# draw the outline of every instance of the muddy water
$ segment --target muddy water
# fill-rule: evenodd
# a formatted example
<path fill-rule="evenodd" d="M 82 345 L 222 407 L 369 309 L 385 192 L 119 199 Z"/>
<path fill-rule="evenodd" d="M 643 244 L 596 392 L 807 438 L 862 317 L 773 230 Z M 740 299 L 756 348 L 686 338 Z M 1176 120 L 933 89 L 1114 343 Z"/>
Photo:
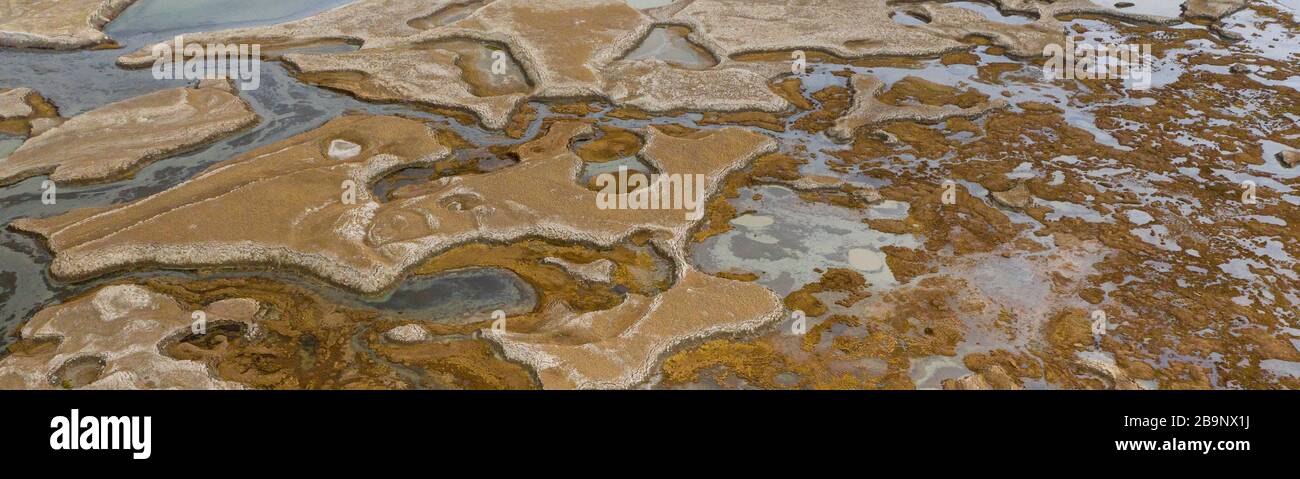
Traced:
<path fill-rule="evenodd" d="M 420 29 L 430 29 L 453 23 L 468 16 L 480 7 L 487 3 L 481 0 L 474 0 L 450 5 L 435 12 L 432 15 L 411 20 L 407 23 L 412 27 Z"/>
<path fill-rule="evenodd" d="M 718 64 L 717 60 L 706 50 L 691 42 L 688 38 L 690 30 L 685 27 L 657 27 L 653 29 L 637 48 L 630 52 L 624 59 L 631 61 L 646 59 L 657 59 L 676 66 L 691 69 L 708 69 Z"/>
<path fill-rule="evenodd" d="M 365 306 L 415 317 L 450 322 L 471 322 L 485 320 L 494 310 L 503 310 L 509 315 L 525 313 L 534 309 L 537 304 L 537 295 L 530 285 L 509 270 L 494 268 L 471 268 L 447 272 L 433 276 L 414 278 L 403 283 L 383 298 L 367 301 Z"/>

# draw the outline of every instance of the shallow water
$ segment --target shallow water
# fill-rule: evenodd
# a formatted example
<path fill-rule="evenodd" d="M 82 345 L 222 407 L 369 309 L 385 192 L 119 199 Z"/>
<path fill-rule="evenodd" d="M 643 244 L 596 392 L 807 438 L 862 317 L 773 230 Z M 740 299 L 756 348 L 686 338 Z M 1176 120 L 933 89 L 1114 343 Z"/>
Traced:
<path fill-rule="evenodd" d="M 635 157 L 627 157 L 611 161 L 599 163 L 584 163 L 583 167 L 578 180 L 580 184 L 586 185 L 590 184 L 593 178 L 599 175 L 606 174 L 618 175 L 620 168 L 626 168 L 628 176 L 639 173 L 646 175 L 653 173 L 653 169 Z"/>
<path fill-rule="evenodd" d="M 466 17 L 485 4 L 483 0 L 476 0 L 463 3 L 453 4 L 436 11 L 432 15 L 411 20 L 407 23 L 412 27 L 422 29 L 430 29 L 456 22 L 457 21 Z"/>
<path fill-rule="evenodd" d="M 384 298 L 366 302 L 368 307 L 443 322 L 475 322 L 490 317 L 493 311 L 502 310 L 512 315 L 530 311 L 536 307 L 538 298 L 533 288 L 511 271 L 497 268 L 470 268 L 432 276 L 412 278 L 400 284 L 397 289 Z"/>
<path fill-rule="evenodd" d="M 0 158 L 6 157 L 23 144 L 24 140 L 21 138 L 16 138 L 0 135 Z"/>
<path fill-rule="evenodd" d="M 777 186 L 741 189 L 739 198 L 732 202 L 738 211 L 758 211 L 754 215 L 742 216 L 733 221 L 734 228 L 730 231 L 708 239 L 692 248 L 692 261 L 706 272 L 722 272 L 735 267 L 759 275 L 758 282 L 784 296 L 804 285 L 817 281 L 820 275 L 812 269 L 846 268 L 858 270 L 876 290 L 888 289 L 898 285 L 892 273 L 883 263 L 885 255 L 878 248 L 888 245 L 912 248 L 920 247 L 918 241 L 910 235 L 898 235 L 874 231 L 862 222 L 865 213 L 845 208 L 801 201 L 793 190 Z M 890 204 L 885 210 L 887 215 L 890 208 L 901 208 Z M 760 200 L 752 199 L 755 194 L 762 195 Z M 863 257 L 879 259 L 862 261 Z"/>
<path fill-rule="evenodd" d="M 1245 9 L 1230 16 L 1223 21 L 1225 29 L 1254 41 L 1240 42 L 1234 47 L 1248 49 L 1267 58 L 1280 61 L 1300 61 L 1300 32 L 1291 31 L 1274 21 L 1262 18 L 1252 10 Z M 1300 0 L 1294 0 L 1289 8 L 1300 15 Z M 1290 82 L 1292 87 L 1300 87 L 1300 79 Z"/>
<path fill-rule="evenodd" d="M 927 21 L 902 11 L 896 11 L 891 15 L 891 19 L 897 23 L 902 25 L 915 26 L 926 25 Z"/>
<path fill-rule="evenodd" d="M 649 9 L 664 6 L 673 3 L 674 0 L 626 0 L 630 6 L 640 9 Z"/>
<path fill-rule="evenodd" d="M 531 89 L 529 80 L 521 67 L 506 50 L 496 45 L 465 39 L 448 39 L 431 43 L 428 47 L 453 52 L 460 56 L 457 62 L 462 71 L 462 79 L 471 86 L 471 92 L 477 96 L 484 97 L 526 92 Z M 493 66 L 498 58 L 502 59 L 506 71 L 502 74 L 493 73 Z"/>
<path fill-rule="evenodd" d="M 970 374 L 973 372 L 966 368 L 959 357 L 953 356 L 931 356 L 912 361 L 909 375 L 918 389 L 941 389 L 943 380 L 954 379 Z"/>
<path fill-rule="evenodd" d="M 687 37 L 689 31 L 681 27 L 655 27 L 637 48 L 627 54 L 624 59 L 630 61 L 645 59 L 657 59 L 679 67 L 691 69 L 706 69 L 714 66 L 719 62 L 705 50 L 691 42 Z"/>
<path fill-rule="evenodd" d="M 279 23 L 297 19 L 350 3 L 355 0 L 138 0 L 109 25 L 105 31 L 120 42 L 125 38 L 141 35 L 168 35 L 185 32 L 224 29 L 271 23 Z"/>
<path fill-rule="evenodd" d="M 307 16 L 348 3 L 353 0 L 290 0 L 271 2 L 256 0 L 139 0 L 106 27 L 106 32 L 124 47 L 119 49 L 64 52 L 0 49 L 0 62 L 6 66 L 0 70 L 0 85 L 23 85 L 33 87 L 59 107 L 61 116 L 69 117 L 106 104 L 164 89 L 187 85 L 185 80 L 157 80 L 149 69 L 129 70 L 115 67 L 115 62 L 119 56 L 183 33 L 277 23 Z M 263 76 L 271 65 L 263 63 Z"/>

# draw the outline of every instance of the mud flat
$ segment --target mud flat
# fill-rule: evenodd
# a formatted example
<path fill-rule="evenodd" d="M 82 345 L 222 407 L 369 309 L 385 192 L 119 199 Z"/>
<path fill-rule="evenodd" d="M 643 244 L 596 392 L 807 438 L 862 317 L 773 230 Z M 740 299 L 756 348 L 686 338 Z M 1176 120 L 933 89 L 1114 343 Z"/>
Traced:
<path fill-rule="evenodd" d="M 1048 3 L 1031 0 L 1001 0 L 992 2 L 1002 14 L 1012 14 L 1025 20 L 1012 23 L 998 20 L 973 9 L 933 2 L 909 2 L 821 0 L 793 3 L 776 0 L 696 0 L 671 13 L 665 20 L 691 26 L 699 37 L 709 39 L 703 43 L 721 57 L 730 58 L 751 54 L 812 50 L 850 59 L 872 56 L 934 56 L 972 49 L 967 39 L 977 36 L 1007 50 L 1011 56 L 1026 58 L 1040 57 L 1046 44 L 1063 42 L 1065 24 L 1058 18 L 1074 15 L 1095 15 L 1131 21 L 1159 24 L 1179 23 L 1180 18 L 1127 11 L 1113 7 L 1111 3 L 1086 0 L 1065 0 Z M 1186 17 L 1214 21 L 1243 7 L 1245 0 L 1201 0 L 1189 2 Z M 909 18 L 905 21 L 893 20 L 899 14 Z"/>
<path fill-rule="evenodd" d="M 423 123 L 399 118 L 356 115 L 339 118 L 316 130 L 222 163 L 169 191 L 104 211 L 76 211 L 54 218 L 17 220 L 12 226 L 44 236 L 57 255 L 51 271 L 60 278 L 87 278 L 140 263 L 188 268 L 234 264 L 293 264 L 344 286 L 371 293 L 388 289 L 408 268 L 434 251 L 475 239 L 509 240 L 530 234 L 609 245 L 639 229 L 649 228 L 681 233 L 693 224 L 684 210 L 598 209 L 596 193 L 576 183 L 581 160 L 567 148 L 567 141 L 590 130 L 584 123 L 555 124 L 546 136 L 520 147 L 520 165 L 480 175 L 439 179 L 430 192 L 397 201 L 379 204 L 363 187 L 388 172 L 408 166 L 431 163 L 451 153 Z M 770 139 L 743 130 L 721 130 L 697 139 L 678 138 L 651 131 L 643 154 L 666 173 L 706 174 L 706 191 L 712 191 L 720 177 L 774 146 Z M 328 158 L 329 145 L 338 139 L 362 146 L 359 155 L 343 159 Z M 358 185 L 355 205 L 344 203 L 341 185 L 350 179 Z M 228 228 L 228 224 L 244 224 L 244 228 Z"/>
<path fill-rule="evenodd" d="M 195 320 L 194 313 L 170 297 L 136 285 L 116 285 L 102 288 L 83 298 L 41 311 L 21 330 L 27 347 L 0 360 L 0 387 L 11 389 L 89 388 L 94 389 L 223 389 L 242 388 L 240 384 L 214 379 L 202 362 L 178 360 L 164 355 L 162 351 L 172 341 L 189 333 Z M 245 298 L 219 301 L 207 306 L 203 311 L 209 326 L 233 324 L 248 328 L 256 321 L 260 307 L 258 302 Z"/>
<path fill-rule="evenodd" d="M 475 84 L 457 64 L 464 56 L 456 51 L 433 46 L 419 49 L 376 49 L 340 54 L 289 54 L 284 57 L 285 62 L 295 68 L 302 81 L 348 92 L 363 100 L 383 102 L 412 102 L 438 107 L 468 110 L 490 127 L 504 128 L 515 108 L 526 98 L 526 94 L 517 92 L 485 96 L 476 94 L 484 83 Z"/>
<path fill-rule="evenodd" d="M 631 61 L 646 59 L 659 59 L 674 65 L 692 69 L 706 69 L 718 64 L 717 60 L 713 58 L 711 53 L 695 44 L 689 41 L 690 30 L 683 27 L 655 27 L 650 32 L 638 47 L 627 54 L 623 59 Z"/>
<path fill-rule="evenodd" d="M 1184 9 L 1183 16 L 1189 19 L 1193 19 L 1216 20 L 1241 10 L 1247 6 L 1248 2 L 1245 0 L 1186 0 L 1184 4 Z"/>
<path fill-rule="evenodd" d="M 790 73 L 788 55 L 773 54 L 802 48 L 854 59 L 874 55 L 925 56 L 971 50 L 970 38 L 982 38 L 1018 57 L 1039 57 L 1047 44 L 1064 44 L 1064 24 L 1055 17 L 1066 14 L 1099 14 L 1144 21 L 1174 21 L 1123 11 L 1081 0 L 1049 4 L 1008 2 L 1006 8 L 1036 18 L 1032 23 L 1012 24 L 995 21 L 972 9 L 936 4 L 905 4 L 897 7 L 926 22 L 907 26 L 891 19 L 892 10 L 884 0 L 859 1 L 822 0 L 794 5 L 773 1 L 699 0 L 650 14 L 617 0 L 565 0 L 539 3 L 520 0 L 436 3 L 366 0 L 286 24 L 190 35 L 192 42 L 256 42 L 272 50 L 339 41 L 361 47 L 350 53 L 299 53 L 284 58 L 300 70 L 303 81 L 348 92 L 368 101 L 409 102 L 470 111 L 488 128 L 503 129 L 517 108 L 527 100 L 596 97 L 654 114 L 679 111 L 748 112 L 787 112 L 791 103 L 770 89 L 768 83 Z M 529 87 L 497 91 L 485 87 L 493 64 L 462 49 L 445 47 L 455 42 L 477 42 L 517 70 Z M 140 68 L 152 62 L 148 47 L 118 58 L 121 65 Z M 749 54 L 770 56 L 759 61 L 735 61 Z M 412 67 L 421 74 L 408 75 Z"/>
<path fill-rule="evenodd" d="M 642 383 L 655 372 L 662 357 L 679 345 L 719 335 L 749 333 L 771 324 L 783 315 L 772 292 L 756 285 L 712 276 L 691 269 L 682 274 L 673 287 L 656 297 L 630 295 L 619 305 L 611 309 L 577 315 L 558 307 L 542 313 L 549 318 L 538 330 L 527 333 L 501 333 L 491 330 L 485 331 L 484 336 L 498 343 L 508 358 L 528 365 L 536 371 L 544 386 L 553 389 L 629 388 Z"/>
<path fill-rule="evenodd" d="M 8 89 L 0 93 L 0 120 L 21 119 L 29 118 L 37 112 L 30 103 L 29 97 L 35 94 L 33 90 L 25 88 L 19 88 L 17 89 Z"/>
<path fill-rule="evenodd" d="M 894 5 L 884 0 L 853 1 L 821 0 L 793 3 L 776 0 L 743 1 L 739 0 L 696 0 L 674 13 L 669 19 L 689 25 L 722 57 L 778 51 L 811 50 L 826 52 L 845 58 L 887 55 L 910 56 L 930 56 L 970 49 L 962 40 L 971 35 L 987 38 L 1016 56 L 1031 57 L 1041 55 L 1043 45 L 1063 41 L 1062 24 L 1054 16 L 1066 13 L 1095 13 L 1127 18 L 1151 18 L 1143 15 L 1135 15 L 1084 0 L 1068 0 L 1049 4 L 1022 0 L 1000 2 L 1005 10 L 1031 16 L 1035 21 L 1018 25 L 999 22 L 970 9 L 931 3 L 902 3 Z M 910 13 L 924 21 L 916 25 L 906 25 L 891 19 L 896 10 Z"/>
<path fill-rule="evenodd" d="M 104 215 L 85 210 L 43 220 L 20 219 L 12 224 L 22 230 L 41 231 L 55 250 L 71 252 L 98 243 L 118 252 L 118 259 L 72 268 L 78 272 L 64 277 L 86 277 L 135 264 L 210 266 L 241 263 L 308 262 L 324 271 L 343 270 L 350 264 L 365 265 L 347 275 L 360 283 L 374 260 L 386 257 L 379 250 L 392 239 L 385 237 L 383 224 L 404 225 L 408 218 L 399 212 L 387 221 L 389 215 L 373 216 L 376 204 L 369 206 L 365 184 L 388 169 L 410 164 L 430 163 L 448 154 L 422 123 L 393 117 L 344 116 L 320 128 L 211 167 L 207 171 L 170 190 L 118 208 L 116 214 Z M 343 159 L 331 158 L 328 153 L 337 140 L 362 146 L 360 153 Z M 83 234 L 102 228 L 120 230 L 119 242 L 101 242 Z M 360 204 L 344 205 L 341 187 L 345 181 L 354 179 Z M 137 235 L 132 233 L 155 229 L 178 231 L 167 236 Z M 390 285 L 393 278 L 364 288 L 368 291 L 379 291 Z M 422 221 L 389 233 L 407 234 L 426 221 Z M 261 240 L 267 243 L 260 247 L 237 246 Z M 180 232 L 192 228 L 205 230 L 201 235 Z M 195 208 L 203 214 L 178 213 Z M 317 236 L 338 244 L 321 244 Z M 205 217 L 206 227 L 193 221 Z M 348 218 L 362 223 L 349 227 Z M 378 219 L 378 226 L 370 227 L 371 219 Z M 242 224 L 242 228 L 228 228 L 229 224 Z M 297 253 L 286 247 L 297 244 Z"/>
<path fill-rule="evenodd" d="M 53 254 L 50 283 L 74 281 L 0 359 L 0 380 L 52 387 L 164 387 L 181 384 L 283 388 L 1095 388 L 1298 388 L 1296 240 L 1297 67 L 1284 53 L 1295 19 L 1268 5 L 1254 5 L 1218 25 L 1240 2 L 1188 1 L 1186 14 L 1164 4 L 1116 9 L 1101 1 L 900 2 L 695 0 L 635 10 L 618 1 L 362 2 L 285 24 L 194 35 L 192 41 L 258 41 L 299 80 L 384 104 L 363 109 L 405 117 L 346 114 L 293 138 L 267 140 L 162 191 L 153 189 L 42 219 L 20 219 L 11 226 L 43 239 Z M 1153 43 L 1157 77 L 1151 90 L 1129 91 L 1120 81 L 1043 81 L 1034 51 L 1069 34 L 1077 41 Z M 600 209 L 591 177 L 621 166 L 655 173 L 704 175 L 707 207 L 701 219 L 682 210 Z M 112 313 L 72 313 L 102 296 L 143 318 L 162 310 L 177 312 L 170 339 L 158 341 L 168 327 L 129 340 L 158 355 L 130 363 L 89 340 Z M 203 335 L 185 331 L 185 314 L 227 301 L 257 305 L 252 321 L 220 321 Z M 36 98 L 23 91 L 3 107 L 33 140 L 52 134 L 26 130 Z M 46 258 L 36 242 L 6 233 L 39 260 L 19 273 L 40 276 Z M 792 49 L 807 50 L 810 73 L 788 77 Z M 1248 179 L 1260 187 L 1258 204 L 1242 204 L 1239 186 Z M 136 381 L 180 364 L 187 372 L 162 382 Z M 792 311 L 806 313 L 806 333 L 792 332 Z M 138 52 L 119 58 L 124 66 L 145 66 Z M 0 299 L 14 277 L 0 271 Z M 1099 312 L 1108 319 L 1101 333 L 1091 327 Z M 10 188 L 14 202 L 33 195 Z"/>
<path fill-rule="evenodd" d="M 101 29 L 136 0 L 11 0 L 0 6 L 0 47 L 37 48 L 44 49 L 69 50 L 113 44 L 112 40 Z"/>
<path fill-rule="evenodd" d="M 29 88 L 0 89 L 0 133 L 18 136 L 35 136 L 57 125 L 63 121 L 59 116 L 57 108 L 37 92 Z"/>
<path fill-rule="evenodd" d="M 1094 389 L 1295 388 L 1296 378 L 1276 366 L 1300 358 L 1295 328 L 1296 277 L 1296 171 L 1277 159 L 1300 140 L 1289 106 L 1300 92 L 1273 80 L 1297 78 L 1294 62 L 1285 65 L 1258 53 L 1259 46 L 1219 39 L 1213 28 L 1166 28 L 1167 21 L 1130 23 L 1091 18 L 1072 22 L 1073 30 L 1094 41 L 1153 41 L 1159 68 L 1176 69 L 1162 85 L 1145 92 L 1128 91 L 1117 82 L 1063 82 L 1071 92 L 1066 101 L 1032 100 L 1014 92 L 1022 85 L 1041 89 L 1037 71 L 1012 66 L 1009 73 L 985 76 L 999 68 L 983 51 L 971 72 L 949 76 L 943 83 L 977 85 L 989 97 L 1006 87 L 1007 106 L 970 120 L 955 118 L 936 124 L 902 119 L 875 127 L 885 135 L 855 135 L 850 149 L 833 153 L 832 171 L 878 179 L 886 201 L 907 203 L 900 216 L 865 218 L 871 229 L 915 235 L 922 243 L 908 248 L 884 247 L 885 261 L 902 285 L 865 296 L 856 277 L 836 270 L 785 296 L 786 307 L 809 313 L 809 334 L 790 335 L 787 322 L 756 339 L 709 341 L 669 357 L 663 367 L 665 387 L 864 388 L 1083 388 Z M 891 87 L 877 98 L 893 106 L 945 104 L 952 95 L 906 83 L 914 68 L 873 68 Z M 1240 202 L 1240 183 L 1271 184 L 1269 198 L 1253 206 Z M 754 200 L 735 199 L 735 210 L 747 210 L 746 223 L 773 210 L 753 207 Z M 1293 26 L 1293 17 L 1262 6 L 1250 11 Z M 778 267 L 770 261 L 747 267 L 758 282 Z M 950 180 L 957 186 L 955 204 L 940 203 L 941 185 Z M 1095 124 L 1078 122 L 1078 111 L 1096 104 Z M 1253 64 L 1268 76 L 1254 76 L 1234 64 Z M 1096 333 L 1090 326 L 1104 315 L 1108 330 Z"/>
<path fill-rule="evenodd" d="M 327 42 L 344 42 L 361 45 L 357 52 L 338 54 L 296 54 L 284 58 L 301 70 L 304 81 L 346 91 L 364 99 L 376 101 L 405 101 L 472 111 L 488 128 L 503 129 L 515 108 L 528 99 L 583 97 L 599 97 L 654 113 L 685 109 L 735 111 L 745 110 L 782 111 L 790 105 L 766 86 L 769 78 L 789 68 L 768 68 L 764 74 L 722 63 L 707 69 L 682 68 L 660 59 L 624 60 L 624 56 L 638 47 L 656 29 L 654 19 L 624 2 L 615 0 L 535 2 L 503 0 L 487 3 L 467 15 L 459 3 L 442 2 L 430 5 L 422 1 L 368 1 L 357 3 L 283 25 L 198 34 L 186 38 L 201 43 L 238 41 L 263 43 L 270 50 Z M 454 41 L 480 43 L 508 56 L 508 63 L 517 63 L 529 86 L 528 90 L 482 94 L 484 79 L 491 79 L 490 66 L 444 45 Z M 123 66 L 142 67 L 152 62 L 148 47 L 118 59 Z M 456 12 L 448 22 L 419 29 L 408 24 L 414 20 L 437 17 L 446 8 Z M 407 73 L 412 66 L 423 74 L 413 80 Z"/>
<path fill-rule="evenodd" d="M 81 210 L 47 219 L 15 220 L 13 227 L 41 235 L 55 252 L 54 274 L 64 278 L 88 278 L 116 270 L 146 266 L 181 268 L 221 267 L 260 268 L 287 264 L 358 291 L 372 293 L 390 288 L 407 270 L 438 252 L 462 243 L 540 237 L 610 246 L 639 231 L 659 231 L 668 236 L 657 243 L 679 266 L 677 285 L 656 298 L 631 298 L 625 308 L 606 314 L 610 333 L 589 338 L 590 347 L 619 349 L 628 368 L 615 370 L 585 357 L 589 348 L 552 347 L 553 334 L 542 332 L 489 336 L 508 346 L 508 355 L 540 370 L 557 370 L 542 383 L 547 387 L 619 387 L 643 381 L 660 356 L 679 342 L 723 332 L 750 330 L 776 317 L 780 308 L 775 295 L 759 286 L 699 275 L 684 264 L 682 247 L 696 221 L 683 209 L 599 209 L 596 194 L 576 181 L 583 161 L 568 146 L 575 137 L 592 134 L 592 126 L 575 122 L 554 123 L 545 136 L 518 147 L 519 165 L 483 174 L 442 178 L 421 194 L 382 204 L 373 200 L 365 187 L 356 187 L 356 202 L 349 203 L 340 196 L 342 184 L 367 185 L 384 174 L 408 166 L 431 163 L 452 153 L 424 123 L 400 118 L 356 115 L 339 118 L 316 130 L 217 165 L 180 186 L 137 202 L 105 209 Z M 705 175 L 704 199 L 725 175 L 775 146 L 770 139 L 738 129 L 718 130 L 691 138 L 674 137 L 649 129 L 641 155 L 665 174 Z M 680 311 L 702 310 L 700 302 L 713 302 L 721 312 L 733 297 L 746 297 L 744 314 L 709 313 L 692 322 L 677 324 L 682 318 L 651 312 L 672 307 L 667 301 L 682 294 L 695 306 Z M 329 157 L 339 140 L 359 146 L 351 156 Z M 632 338 L 637 347 L 616 346 Z"/>
<path fill-rule="evenodd" d="M 259 278 L 192 280 L 159 277 L 135 283 L 117 283 L 97 288 L 37 314 L 0 361 L 0 387 L 36 389 L 61 388 L 148 389 L 171 388 L 195 389 L 232 388 L 287 389 L 520 389 L 537 387 L 524 367 L 499 358 L 486 341 L 448 332 L 424 320 L 341 306 L 301 288 Z"/>
<path fill-rule="evenodd" d="M 252 108 L 221 82 L 208 82 L 197 88 L 171 89 L 107 105 L 74 117 L 28 140 L 8 157 L 0 160 L 0 184 L 14 183 L 29 177 L 48 174 L 57 183 L 91 183 L 108 181 L 126 176 L 143 164 L 203 145 L 254 125 L 259 120 Z"/>
<path fill-rule="evenodd" d="M 844 116 L 836 120 L 835 125 L 827 133 L 838 141 L 850 141 L 857 129 L 870 125 L 875 125 L 902 120 L 924 123 L 936 123 L 952 118 L 973 118 L 995 109 L 1005 108 L 1007 104 L 1004 100 L 995 99 L 964 108 L 956 105 L 892 105 L 882 102 L 875 97 L 886 87 L 881 80 L 873 76 L 865 75 L 854 75 L 851 80 L 854 93 L 853 104 Z"/>

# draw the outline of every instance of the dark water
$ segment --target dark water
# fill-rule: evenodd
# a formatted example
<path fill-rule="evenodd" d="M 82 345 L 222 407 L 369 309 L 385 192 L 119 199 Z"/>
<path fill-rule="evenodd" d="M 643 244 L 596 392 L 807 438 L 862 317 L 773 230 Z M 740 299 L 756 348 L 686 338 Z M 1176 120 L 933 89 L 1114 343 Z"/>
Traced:
<path fill-rule="evenodd" d="M 427 318 L 437 318 L 444 321 L 463 321 L 470 322 L 488 319 L 494 310 L 505 310 L 509 315 L 533 310 L 537 303 L 537 296 L 530 286 L 511 271 L 497 268 L 470 268 L 448 272 L 434 276 L 413 278 L 404 282 L 393 292 L 383 299 L 369 302 L 368 306 L 402 314 L 412 314 Z"/>

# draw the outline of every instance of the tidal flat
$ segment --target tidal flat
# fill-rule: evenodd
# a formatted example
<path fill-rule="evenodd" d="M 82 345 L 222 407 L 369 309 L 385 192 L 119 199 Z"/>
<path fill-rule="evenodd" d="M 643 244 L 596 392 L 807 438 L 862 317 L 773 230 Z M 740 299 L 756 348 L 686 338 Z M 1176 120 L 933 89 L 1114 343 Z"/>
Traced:
<path fill-rule="evenodd" d="M 1300 50 L 1300 5 L 1294 0 L 1095 1 L 757 0 L 293 0 L 12 0 L 0 11 L 0 388 L 191 389 L 913 389 L 1300 389 Z M 1048 67 L 1062 45 L 1129 45 L 1151 54 L 1132 66 L 1097 57 L 1067 71 Z M 217 71 L 211 49 L 242 45 L 256 57 L 223 58 L 253 70 Z"/>

